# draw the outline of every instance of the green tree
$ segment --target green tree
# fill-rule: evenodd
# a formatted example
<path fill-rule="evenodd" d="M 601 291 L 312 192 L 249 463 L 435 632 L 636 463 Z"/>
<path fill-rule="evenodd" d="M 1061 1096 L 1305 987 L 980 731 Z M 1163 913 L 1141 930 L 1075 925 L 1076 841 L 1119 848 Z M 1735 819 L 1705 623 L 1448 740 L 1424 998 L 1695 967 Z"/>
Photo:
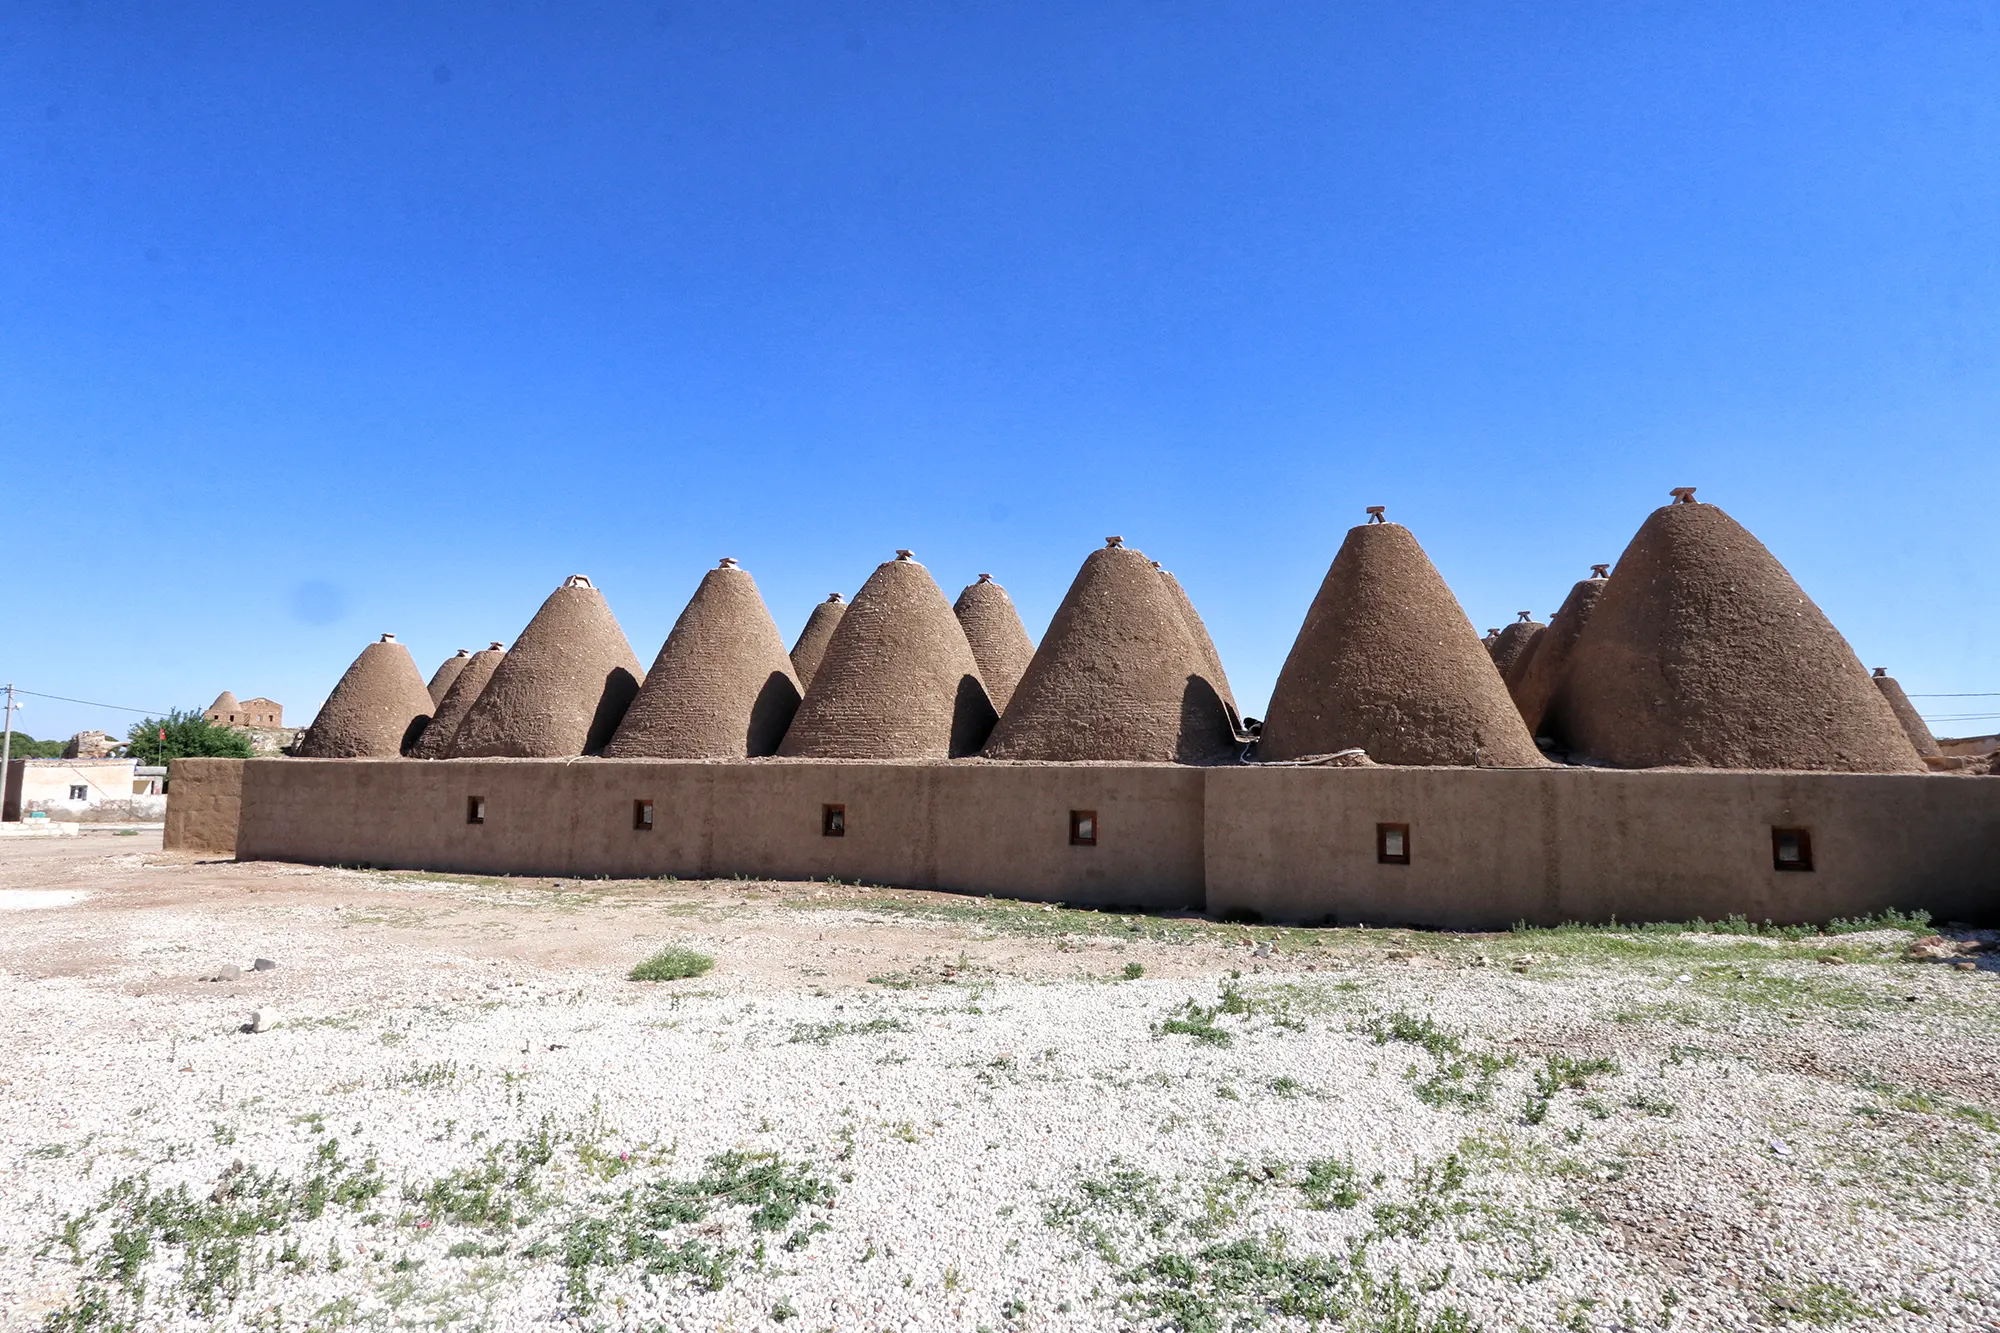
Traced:
<path fill-rule="evenodd" d="M 65 747 L 65 741 L 38 741 L 25 733 L 17 730 L 13 732 L 9 754 L 9 758 L 60 758 Z"/>
<path fill-rule="evenodd" d="M 249 739 L 233 729 L 208 722 L 198 709 L 173 710 L 163 719 L 148 717 L 131 727 L 127 740 L 128 753 L 144 765 L 162 765 L 175 758 L 203 757 L 252 758 L 254 750 Z"/>

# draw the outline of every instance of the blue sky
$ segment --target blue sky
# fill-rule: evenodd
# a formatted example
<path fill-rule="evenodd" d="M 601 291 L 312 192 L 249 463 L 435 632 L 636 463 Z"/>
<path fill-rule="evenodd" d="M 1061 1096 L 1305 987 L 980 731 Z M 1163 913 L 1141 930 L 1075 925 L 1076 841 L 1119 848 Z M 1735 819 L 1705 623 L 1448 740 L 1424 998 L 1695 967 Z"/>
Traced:
<path fill-rule="evenodd" d="M 153 708 L 263 693 L 303 722 L 365 641 L 395 630 L 428 671 L 454 649 L 512 637 L 565 574 L 591 574 L 648 662 L 705 568 L 731 554 L 754 573 L 788 639 L 828 590 L 850 592 L 896 547 L 913 547 L 949 593 L 990 570 L 1039 634 L 1085 554 L 1116 532 L 1179 574 L 1211 626 L 1246 712 L 1259 712 L 1327 562 L 1369 503 L 1413 527 L 1479 628 L 1553 608 L 1592 562 L 1612 560 L 1670 486 L 1691 484 L 1758 532 L 1857 647 L 1916 692 L 2000 691 L 1994 512 L 2000 396 L 2000 10 L 1991 5 L 1014 3 L 825 5 L 647 3 L 456 6 L 12 4 L 0 21 L 0 475 L 11 558 L 0 628 L 0 677 L 46 693 Z M 128 722 L 120 713 L 31 699 L 19 725 L 39 737 Z M 2000 699 L 1921 701 L 1928 713 L 2000 712 Z"/>

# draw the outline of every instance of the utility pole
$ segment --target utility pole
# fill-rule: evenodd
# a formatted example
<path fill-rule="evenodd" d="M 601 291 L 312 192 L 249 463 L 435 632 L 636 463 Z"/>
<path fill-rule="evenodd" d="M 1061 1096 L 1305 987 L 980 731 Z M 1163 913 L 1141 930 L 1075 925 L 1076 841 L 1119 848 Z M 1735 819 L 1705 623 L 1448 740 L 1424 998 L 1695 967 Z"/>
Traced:
<path fill-rule="evenodd" d="M 0 737 L 0 807 L 4 807 L 5 793 L 11 773 L 11 752 L 12 714 L 18 706 L 14 700 L 15 686 L 8 682 L 4 687 L 6 695 L 4 707 L 0 707 L 0 713 L 4 713 L 4 737 Z"/>

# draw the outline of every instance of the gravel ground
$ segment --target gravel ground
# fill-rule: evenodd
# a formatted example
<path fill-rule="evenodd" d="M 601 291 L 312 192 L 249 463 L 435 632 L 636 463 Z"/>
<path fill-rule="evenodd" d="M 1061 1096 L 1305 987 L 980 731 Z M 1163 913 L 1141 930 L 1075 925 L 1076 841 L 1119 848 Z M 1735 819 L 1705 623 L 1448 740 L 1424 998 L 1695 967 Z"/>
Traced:
<path fill-rule="evenodd" d="M 1805 1327 L 2000 1329 L 1997 957 L 1965 930 L 1910 953 L 1923 931 L 1888 928 L 1806 939 L 1728 933 L 1575 931 L 1465 937 L 1380 930 L 1278 930 L 840 886 L 482 880 L 194 861 L 141 836 L 0 847 L 0 985 L 13 1020 L 0 1037 L 0 1329 L 388 1328 L 857 1329 L 1345 1328 L 1391 1331 Z M 714 957 L 714 971 L 677 982 L 628 981 L 632 964 L 670 944 Z"/>

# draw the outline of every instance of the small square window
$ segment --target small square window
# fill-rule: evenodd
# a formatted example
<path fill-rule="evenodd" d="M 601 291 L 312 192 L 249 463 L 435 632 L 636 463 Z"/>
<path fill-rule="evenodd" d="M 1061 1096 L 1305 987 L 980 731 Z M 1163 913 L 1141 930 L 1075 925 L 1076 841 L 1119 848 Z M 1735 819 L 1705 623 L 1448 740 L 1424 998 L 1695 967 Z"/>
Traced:
<path fill-rule="evenodd" d="M 485 803 L 483 797 L 477 796 L 469 796 L 467 802 L 466 822 L 470 825 L 482 825 L 485 821 Z"/>
<path fill-rule="evenodd" d="M 1810 830 L 1806 828 L 1774 826 L 1771 831 L 1774 870 L 1779 871 L 1811 872 L 1814 868 Z"/>
<path fill-rule="evenodd" d="M 1098 819 L 1097 812 L 1090 810 L 1072 810 L 1069 814 L 1069 841 L 1071 845 L 1084 846 L 1095 846 L 1098 839 Z"/>
<path fill-rule="evenodd" d="M 828 804 L 822 806 L 822 835 L 826 837 L 845 837 L 845 807 L 841 804 Z"/>
<path fill-rule="evenodd" d="M 1377 858 L 1380 864 L 1410 865 L 1410 826 L 1405 823 L 1377 823 L 1376 830 Z"/>
<path fill-rule="evenodd" d="M 69 799 L 73 801 L 82 801 L 88 799 L 88 785 L 69 785 Z"/>
<path fill-rule="evenodd" d="M 654 825 L 653 801 L 646 799 L 636 799 L 633 804 L 633 829 L 643 831 L 651 831 Z"/>

